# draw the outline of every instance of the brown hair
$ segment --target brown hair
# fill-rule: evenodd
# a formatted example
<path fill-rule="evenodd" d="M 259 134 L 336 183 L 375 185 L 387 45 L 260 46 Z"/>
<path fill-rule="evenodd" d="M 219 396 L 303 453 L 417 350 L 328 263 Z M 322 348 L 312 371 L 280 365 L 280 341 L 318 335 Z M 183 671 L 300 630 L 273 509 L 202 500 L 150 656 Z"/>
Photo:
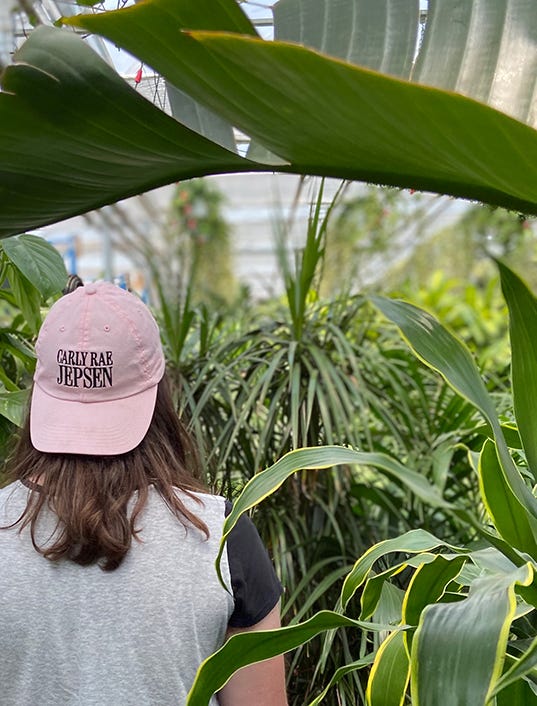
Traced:
<path fill-rule="evenodd" d="M 175 411 L 166 377 L 159 383 L 154 415 L 148 431 L 140 445 L 128 453 L 116 456 L 97 456 L 37 452 L 31 443 L 28 416 L 8 469 L 8 481 L 20 480 L 31 488 L 29 500 L 23 513 L 11 527 L 19 525 L 21 531 L 29 525 L 33 547 L 48 560 L 68 558 L 82 566 L 98 562 L 103 570 L 111 571 L 119 566 L 130 548 L 133 537 L 138 539 L 137 519 L 146 504 L 149 486 L 153 485 L 176 517 L 186 528 L 193 526 L 209 537 L 206 524 L 185 506 L 176 492 L 177 488 L 202 503 L 192 492 L 207 492 L 201 481 L 199 455 Z M 40 513 L 46 505 L 54 511 L 58 521 L 53 543 L 43 546 L 38 545 L 35 531 Z M 128 505 L 136 492 L 135 502 L 131 513 Z"/>

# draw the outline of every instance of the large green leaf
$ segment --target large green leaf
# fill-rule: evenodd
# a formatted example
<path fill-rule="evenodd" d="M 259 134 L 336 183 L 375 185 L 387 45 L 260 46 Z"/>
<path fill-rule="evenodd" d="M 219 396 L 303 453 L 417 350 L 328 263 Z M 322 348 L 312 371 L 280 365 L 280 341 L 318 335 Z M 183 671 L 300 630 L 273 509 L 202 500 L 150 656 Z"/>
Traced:
<path fill-rule="evenodd" d="M 372 568 L 376 561 L 390 553 L 418 554 L 422 552 L 427 552 L 441 546 L 447 547 L 457 552 L 462 550 L 446 543 L 424 530 L 416 529 L 397 537 L 385 540 L 375 545 L 365 552 L 357 561 L 345 579 L 341 592 L 341 604 L 344 611 L 350 600 L 369 575 Z"/>
<path fill-rule="evenodd" d="M 513 571 L 511 575 L 499 575 L 477 580 L 472 584 L 468 598 L 461 602 L 431 605 L 423 611 L 422 618 L 413 641 L 411 660 L 412 677 L 411 684 L 413 703 L 417 706 L 459 706 L 466 703 L 475 706 L 485 706 L 500 675 L 510 627 L 516 608 L 515 589 L 517 585 L 528 586 L 533 578 L 532 565 L 528 564 Z"/>
<path fill-rule="evenodd" d="M 421 360 L 443 375 L 452 386 L 482 412 L 491 426 L 498 427 L 496 411 L 474 360 L 467 347 L 428 312 L 407 302 L 374 296 L 371 300 L 387 318 L 396 324 L 407 341 Z"/>
<path fill-rule="evenodd" d="M 219 565 L 227 537 L 237 522 L 240 516 L 276 491 L 291 475 L 300 470 L 317 470 L 329 468 L 338 465 L 350 464 L 373 467 L 389 477 L 403 484 L 406 488 L 431 505 L 447 509 L 451 507 L 439 494 L 436 488 L 418 473 L 407 468 L 387 455 L 376 453 L 361 452 L 351 449 L 335 446 L 321 446 L 321 447 L 297 449 L 286 454 L 272 466 L 257 474 L 249 480 L 234 503 L 232 511 L 225 520 L 221 545 L 217 561 L 217 569 L 221 578 Z"/>
<path fill-rule="evenodd" d="M 520 278 L 516 275 L 504 264 L 498 263 L 500 271 L 502 290 L 509 309 L 510 329 L 510 336 L 512 355 L 511 365 L 514 406 L 518 429 L 526 456 L 528 467 L 537 481 L 537 430 L 534 419 L 537 391 L 537 300 Z"/>
<path fill-rule="evenodd" d="M 243 159 L 189 130 L 145 100 L 132 89 L 80 39 L 69 31 L 39 26 L 16 55 L 16 63 L 5 70 L 0 103 L 0 237 L 52 222 L 182 178 L 213 172 L 245 170 Z"/>
<path fill-rule="evenodd" d="M 253 38 L 250 23 L 240 15 L 234 0 L 212 2 L 210 14 L 198 0 L 149 0 L 118 12 L 84 15 L 71 21 L 107 36 L 159 71 L 171 83 L 282 158 L 279 170 L 347 178 L 435 191 L 485 201 L 537 214 L 537 179 L 533 176 L 537 155 L 537 132 L 497 112 L 460 96 L 383 76 L 295 45 Z M 173 181 L 204 174 L 265 169 L 267 164 L 245 160 L 179 125 L 129 88 L 71 32 L 38 27 L 5 73 L 0 103 L 0 236 L 22 232 Z M 192 27 L 236 32 L 240 24 L 241 34 L 181 32 Z"/>
<path fill-rule="evenodd" d="M 172 83 L 231 122 L 292 165 L 284 170 L 356 179 L 443 192 L 493 202 L 527 211 L 535 210 L 537 184 L 531 184 L 532 160 L 537 154 L 537 132 L 481 104 L 453 94 L 397 80 L 325 56 L 296 45 L 222 33 L 193 31 L 169 40 L 167 31 L 160 42 L 144 40 L 140 21 L 170 22 L 160 5 L 150 1 L 124 11 L 74 18 L 73 23 L 108 37 L 154 67 Z"/>

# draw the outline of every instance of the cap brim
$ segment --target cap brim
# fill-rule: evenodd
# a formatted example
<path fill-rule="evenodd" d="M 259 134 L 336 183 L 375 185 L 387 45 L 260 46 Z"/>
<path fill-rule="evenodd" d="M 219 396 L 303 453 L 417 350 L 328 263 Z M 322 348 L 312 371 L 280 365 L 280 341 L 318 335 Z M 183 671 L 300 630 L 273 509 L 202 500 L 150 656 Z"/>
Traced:
<path fill-rule="evenodd" d="M 86 403 L 63 400 L 49 395 L 42 390 L 38 384 L 34 384 L 32 396 L 30 419 L 30 433 L 32 444 L 37 450 L 50 453 L 65 453 L 87 455 L 116 455 L 126 453 L 138 446 L 145 436 L 152 419 L 157 393 L 157 385 L 129 397 L 116 400 Z"/>

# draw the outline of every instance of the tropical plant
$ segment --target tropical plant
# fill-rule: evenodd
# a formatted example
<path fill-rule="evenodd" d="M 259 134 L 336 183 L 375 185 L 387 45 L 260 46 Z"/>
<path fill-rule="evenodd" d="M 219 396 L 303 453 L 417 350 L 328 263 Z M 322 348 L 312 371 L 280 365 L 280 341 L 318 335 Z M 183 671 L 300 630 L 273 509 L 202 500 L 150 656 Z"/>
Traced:
<path fill-rule="evenodd" d="M 156 69 L 169 81 L 254 138 L 249 160 L 184 127 L 136 94 L 78 38 L 61 29 L 38 28 L 4 74 L 0 106 L 0 193 L 3 203 L 0 236 L 64 218 L 171 181 L 208 173 L 276 169 L 283 171 L 323 174 L 441 192 L 482 200 L 533 213 L 537 211 L 537 188 L 533 168 L 537 151 L 537 137 L 532 127 L 460 95 L 407 82 L 411 71 L 414 78 L 497 103 L 502 94 L 520 119 L 531 121 L 531 101 L 523 86 L 533 86 L 522 69 L 516 82 L 511 68 L 533 27 L 531 6 L 523 0 L 513 0 L 507 14 L 504 0 L 431 3 L 417 64 L 412 66 L 419 31 L 417 1 L 390 3 L 367 0 L 337 3 L 338 15 L 321 27 L 322 47 L 344 47 L 344 62 L 284 41 L 262 42 L 233 0 L 151 0 L 120 11 L 73 18 L 70 23 L 105 35 Z M 297 450 L 277 471 L 341 462 L 368 464 L 361 478 L 371 478 L 371 466 L 391 467 L 392 460 L 339 449 L 303 458 Z M 343 625 L 371 629 L 371 622 L 356 622 L 336 611 L 287 628 L 286 646 L 298 645 L 315 632 Z M 393 484 L 416 485 L 419 497 L 438 508 L 440 519 L 453 516 L 452 504 L 420 474 L 412 475 L 399 464 L 389 477 Z M 233 656 L 249 640 L 253 649 L 260 639 L 282 651 L 282 633 L 273 636 L 233 638 L 225 649 Z M 314 17 L 309 3 L 280 2 L 291 18 Z M 383 642 L 383 654 L 400 659 L 402 636 Z M 368 12 L 367 36 L 387 38 L 385 44 L 367 43 L 359 32 L 364 7 Z M 382 583 L 383 596 L 394 597 L 388 583 L 371 579 L 370 594 Z M 225 670 L 215 681 L 199 680 L 206 693 L 227 677 Z M 358 67 L 348 60 L 398 75 L 402 80 Z M 353 670 L 358 664 L 340 667 L 334 678 Z M 359 667 L 372 661 L 371 653 L 359 656 Z M 376 628 L 390 631 L 391 615 Z M 296 34 L 285 35 L 278 28 L 277 37 L 296 39 Z M 410 420 L 411 405 L 400 405 Z M 217 371 L 223 380 L 227 372 L 224 365 Z M 387 33 L 395 21 L 399 33 Z M 341 32 L 351 28 L 346 44 Z M 495 542 L 508 553 L 508 543 Z M 420 397 L 419 385 L 411 398 Z M 185 393 L 188 403 L 197 399 Z"/>
<path fill-rule="evenodd" d="M 335 58 L 292 42 L 261 40 L 235 0 L 150 0 L 117 11 L 77 15 L 64 22 L 106 37 L 153 68 L 172 84 L 252 138 L 264 151 L 260 160 L 246 158 L 187 128 L 138 95 L 78 37 L 62 28 L 37 27 L 4 72 L 0 105 L 0 195 L 3 205 L 0 223 L 0 235 L 8 235 L 74 215 L 163 184 L 208 173 L 268 170 L 327 175 L 445 193 L 488 202 L 529 213 L 537 212 L 537 184 L 533 176 L 537 150 L 537 134 L 531 126 L 532 61 L 525 52 L 532 52 L 533 6 L 525 0 L 506 0 L 430 1 L 420 49 L 414 62 L 421 32 L 418 0 L 391 3 L 386 0 L 349 0 L 329 4 L 328 22 L 314 9 L 319 3 L 280 0 L 275 9 L 276 36 L 310 43 L 344 58 Z M 301 36 L 290 27 L 313 27 L 309 36 Z"/>
<path fill-rule="evenodd" d="M 368 452 L 390 453 L 430 480 L 431 485 L 473 508 L 479 490 L 456 447 L 474 428 L 473 409 L 413 358 L 392 326 L 387 326 L 363 296 L 322 300 L 316 292 L 323 267 L 327 227 L 333 214 L 333 205 L 324 212 L 322 191 L 313 205 L 304 250 L 281 253 L 285 295 L 280 301 L 253 305 L 247 301 L 233 314 L 222 315 L 205 307 L 194 307 L 187 293 L 178 307 L 174 292 L 165 286 L 155 306 L 180 413 L 189 423 L 203 454 L 210 486 L 233 499 L 255 473 L 289 451 L 305 445 L 349 444 Z M 374 543 L 419 525 L 449 541 L 465 541 L 468 532 L 456 518 L 439 513 L 413 496 L 398 480 L 370 471 L 357 473 L 351 469 L 296 475 L 278 496 L 269 499 L 256 511 L 256 523 L 275 560 L 279 574 L 289 591 L 282 606 L 286 623 L 310 617 L 323 608 L 332 608 L 337 599 L 339 579 L 350 569 L 355 558 Z M 298 706 L 323 683 L 317 671 L 321 647 L 315 645 L 296 651 L 290 664 L 289 699 Z M 337 668 L 355 648 L 353 635 L 338 634 L 327 660 Z M 352 703 L 362 687 L 359 681 L 340 684 Z"/>
<path fill-rule="evenodd" d="M 11 437 L 24 416 L 28 399 L 28 388 L 35 365 L 33 342 L 42 322 L 41 307 L 60 294 L 67 281 L 67 275 L 62 257 L 45 239 L 31 235 L 21 235 L 5 239 L 0 245 L 0 455 L 2 463 L 9 450 Z M 0 485 L 3 480 L 0 473 Z"/>
<path fill-rule="evenodd" d="M 464 546 L 452 545 L 424 530 L 414 530 L 375 545 L 361 556 L 344 579 L 336 611 L 322 611 L 307 621 L 266 633 L 236 636 L 202 666 L 188 701 L 189 706 L 202 706 L 239 666 L 292 649 L 318 634 L 345 626 L 357 629 L 368 638 L 365 650 L 337 669 L 310 705 L 321 703 L 327 691 L 345 675 L 371 664 L 366 696 L 369 706 L 411 703 L 427 706 L 469 704 L 476 706 L 537 703 L 535 619 L 537 596 L 534 577 L 537 555 L 537 501 L 531 487 L 535 480 L 537 438 L 533 418 L 537 366 L 534 341 L 537 324 L 537 300 L 511 270 L 499 263 L 503 293 L 509 306 L 514 408 L 518 429 L 501 424 L 473 359 L 467 348 L 431 315 L 405 302 L 375 297 L 374 304 L 397 325 L 417 356 L 445 377 L 448 383 L 480 412 L 486 423 L 479 431 L 484 440 L 479 453 L 469 450 L 469 462 L 478 475 L 482 505 L 471 511 L 443 498 L 423 477 L 399 466 L 399 480 L 406 484 L 421 479 L 412 489 L 443 514 L 455 513 L 475 533 L 473 542 Z M 296 450 L 253 478 L 244 489 L 226 523 L 224 539 L 241 514 L 278 489 L 287 478 L 299 470 L 354 463 L 393 473 L 388 457 L 333 447 Z M 379 566 L 379 561 L 394 553 L 392 560 Z"/>

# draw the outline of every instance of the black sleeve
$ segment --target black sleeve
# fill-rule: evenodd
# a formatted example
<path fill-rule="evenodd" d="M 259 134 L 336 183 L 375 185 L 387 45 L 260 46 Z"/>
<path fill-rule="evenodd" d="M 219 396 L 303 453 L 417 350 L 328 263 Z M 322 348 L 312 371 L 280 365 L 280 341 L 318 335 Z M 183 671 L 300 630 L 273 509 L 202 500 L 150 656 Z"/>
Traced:
<path fill-rule="evenodd" d="M 276 605 L 282 593 L 282 587 L 275 573 L 272 563 L 255 527 L 248 515 L 242 515 L 230 533 L 227 540 L 227 550 L 235 607 L 229 622 L 229 627 L 251 627 L 263 619 Z M 231 512 L 232 504 L 226 501 L 226 516 Z"/>

